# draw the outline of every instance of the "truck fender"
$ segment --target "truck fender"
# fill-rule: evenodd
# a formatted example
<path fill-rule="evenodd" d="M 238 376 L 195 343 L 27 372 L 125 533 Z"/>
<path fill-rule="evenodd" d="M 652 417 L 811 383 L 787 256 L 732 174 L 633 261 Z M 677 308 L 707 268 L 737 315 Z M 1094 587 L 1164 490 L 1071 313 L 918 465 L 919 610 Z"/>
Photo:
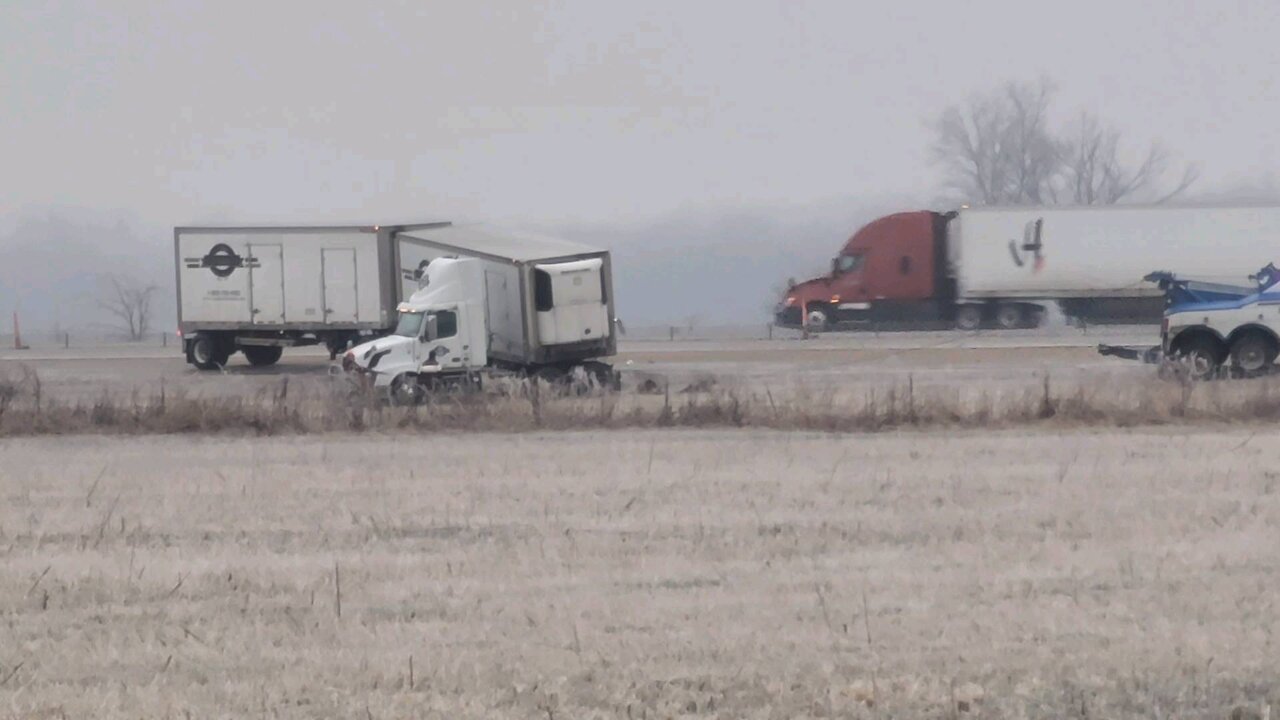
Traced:
<path fill-rule="evenodd" d="M 1179 353 L 1180 349 L 1193 338 L 1200 337 L 1208 337 L 1220 346 L 1223 356 L 1227 353 L 1229 347 L 1227 342 L 1219 332 L 1212 328 L 1201 325 L 1194 325 L 1185 328 L 1170 338 L 1168 342 L 1170 355 L 1175 356 Z"/>

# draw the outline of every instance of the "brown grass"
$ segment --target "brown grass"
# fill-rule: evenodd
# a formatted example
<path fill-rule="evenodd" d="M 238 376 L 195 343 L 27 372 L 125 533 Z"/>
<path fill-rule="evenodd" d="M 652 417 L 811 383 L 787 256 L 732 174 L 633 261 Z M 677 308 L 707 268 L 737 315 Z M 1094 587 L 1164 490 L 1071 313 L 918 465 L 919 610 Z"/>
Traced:
<path fill-rule="evenodd" d="M 1280 383 L 1268 379 L 1206 383 L 1098 380 L 1057 390 L 1048 374 L 1035 389 L 988 384 L 914 386 L 914 381 L 853 389 L 803 387 L 776 398 L 772 390 L 752 391 L 719 388 L 707 380 L 685 389 L 659 388 L 654 395 L 595 393 L 585 397 L 558 397 L 547 388 L 508 384 L 506 392 L 437 398 L 418 408 L 392 408 L 370 393 L 354 392 L 345 381 L 287 380 L 249 395 L 194 396 L 164 386 L 123 396 L 105 391 L 94 399 L 43 398 L 39 376 L 29 370 L 19 375 L 0 376 L 0 436 L 90 433 L 121 434 L 242 433 L 272 435 L 354 431 L 479 431 L 524 432 L 540 430 L 746 427 L 843 432 L 871 432 L 910 428 L 1003 428 L 1037 426 L 1062 427 L 1125 427 L 1212 422 L 1235 423 L 1270 422 L 1280 419 Z"/>
<path fill-rule="evenodd" d="M 1255 717 L 1280 700 L 1275 633 L 1280 515 L 1280 436 L 1262 429 L 1204 431 L 1186 427 L 1144 431 L 960 432 L 841 436 L 765 431 L 570 432 L 426 437 L 375 434 L 286 437 L 11 438 L 0 441 L 0 718 L 280 717 L 285 718 L 1202 718 Z"/>

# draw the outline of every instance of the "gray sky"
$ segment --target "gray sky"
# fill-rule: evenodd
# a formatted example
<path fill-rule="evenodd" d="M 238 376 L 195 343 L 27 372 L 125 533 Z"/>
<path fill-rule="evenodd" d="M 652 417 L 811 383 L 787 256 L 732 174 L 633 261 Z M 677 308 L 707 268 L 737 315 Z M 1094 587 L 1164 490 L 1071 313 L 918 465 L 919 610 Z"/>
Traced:
<path fill-rule="evenodd" d="M 11 0 L 0 6 L 0 155 L 0 213 L 53 204 L 131 210 L 160 224 L 209 218 L 301 220 L 405 218 L 436 214 L 546 223 L 645 218 L 681 208 L 804 203 L 828 197 L 891 193 L 925 194 L 935 186 L 923 120 L 945 105 L 1005 79 L 1050 75 L 1061 86 L 1060 107 L 1087 106 L 1143 137 L 1159 138 L 1204 166 L 1206 183 L 1265 172 L 1279 161 L 1275 127 L 1280 97 L 1273 87 L 1280 54 L 1280 5 L 1273 2 L 916 2 L 408 2 L 62 2 Z"/>
<path fill-rule="evenodd" d="M 55 207 L 123 214 L 145 229 L 196 222 L 386 222 L 428 218 L 479 219 L 601 235 L 642 244 L 647 228 L 672 230 L 672 218 L 730 216 L 736 232 L 750 232 L 751 215 L 802 218 L 810 207 L 833 222 L 795 226 L 813 234 L 795 267 L 767 268 L 775 275 L 802 274 L 838 247 L 859 213 L 889 201 L 929 206 L 938 195 L 938 174 L 928 161 L 928 120 L 946 106 L 1003 82 L 1049 76 L 1059 84 L 1058 111 L 1088 108 L 1140 140 L 1158 139 L 1203 168 L 1201 189 L 1266 178 L 1279 159 L 1275 70 L 1280 64 L 1280 4 L 1272 2 L 972 0 L 968 2 L 438 2 L 73 2 L 6 0 L 0 8 L 0 228 L 13 226 L 20 215 Z M 755 249 L 757 265 L 788 259 L 789 225 L 765 236 L 779 248 Z M 700 236 L 674 234 L 696 247 Z"/>

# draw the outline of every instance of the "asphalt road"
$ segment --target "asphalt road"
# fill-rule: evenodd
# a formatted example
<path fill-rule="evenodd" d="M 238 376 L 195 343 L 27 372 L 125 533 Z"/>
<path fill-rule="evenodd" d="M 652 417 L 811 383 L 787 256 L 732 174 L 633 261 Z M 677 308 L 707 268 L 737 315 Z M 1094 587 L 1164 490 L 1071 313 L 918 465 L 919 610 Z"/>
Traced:
<path fill-rule="evenodd" d="M 1138 377 L 1150 369 L 1136 363 L 1098 356 L 1097 343 L 1139 345 L 1155 343 L 1150 328 L 1110 328 L 1086 333 L 1077 330 L 993 332 L 966 334 L 953 332 L 853 333 L 828 334 L 809 339 L 733 340 L 622 341 L 615 365 L 623 371 L 624 387 L 635 387 L 648 381 L 680 387 L 711 380 L 722 386 L 787 388 L 873 385 L 905 381 L 926 385 L 958 385 L 1034 386 L 1046 374 L 1067 382 L 1086 381 L 1091 378 Z M 154 392 L 162 383 L 170 389 L 201 395 L 251 394 L 278 385 L 283 378 L 305 383 L 328 381 L 328 353 L 315 347 L 288 351 L 280 363 L 270 368 L 253 368 L 238 354 L 223 372 L 199 372 L 187 365 L 176 347 L 117 345 L 78 348 L 40 348 L 0 351 L 0 372 L 8 374 L 37 373 L 47 396 L 81 400 L 98 396 Z"/>

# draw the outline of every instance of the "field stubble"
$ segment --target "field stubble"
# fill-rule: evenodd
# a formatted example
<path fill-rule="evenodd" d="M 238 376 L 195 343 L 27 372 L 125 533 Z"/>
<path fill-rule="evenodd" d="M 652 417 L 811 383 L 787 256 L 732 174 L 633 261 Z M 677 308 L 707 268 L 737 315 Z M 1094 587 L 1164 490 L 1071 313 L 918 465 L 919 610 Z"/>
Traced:
<path fill-rule="evenodd" d="M 765 383 L 722 382 L 715 374 L 701 374 L 687 383 L 645 382 L 641 392 L 591 392 L 566 396 L 539 382 L 510 381 L 478 394 L 439 396 L 418 407 L 390 407 L 381 396 L 357 390 L 346 379 L 310 376 L 263 378 L 249 390 L 232 393 L 193 391 L 159 382 L 123 391 L 106 387 L 98 394 L 64 394 L 62 386 L 48 386 L 34 370 L 0 369 L 0 437 L 55 434 L 247 433 L 269 435 L 378 430 L 415 432 L 436 431 L 525 432 L 552 429 L 562 430 L 741 427 L 842 432 L 882 431 L 908 428 L 1107 427 L 1177 424 L 1270 422 L 1280 419 L 1280 380 L 1265 378 L 1244 381 L 1199 383 L 1158 380 L 1153 373 L 1141 376 L 1071 375 L 1056 380 L 1050 371 L 1025 373 L 1011 381 L 944 382 L 936 375 L 921 383 L 911 375 L 871 382 L 817 381 L 803 378 Z"/>
<path fill-rule="evenodd" d="M 1180 428 L 1140 431 L 909 432 L 851 436 L 758 430 L 258 437 L 18 438 L 0 439 L 0 716 L 25 717 L 694 717 L 1228 717 L 1252 717 L 1276 701 L 1275 584 L 1280 523 L 1280 437 L 1273 430 Z"/>

